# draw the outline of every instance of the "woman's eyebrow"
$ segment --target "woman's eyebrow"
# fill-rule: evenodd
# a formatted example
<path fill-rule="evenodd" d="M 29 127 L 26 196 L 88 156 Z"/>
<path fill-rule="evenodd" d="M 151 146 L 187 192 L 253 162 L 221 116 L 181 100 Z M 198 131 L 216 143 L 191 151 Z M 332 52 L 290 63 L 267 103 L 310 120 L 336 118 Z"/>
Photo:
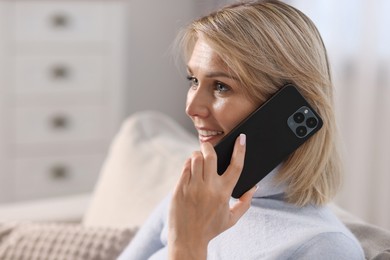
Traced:
<path fill-rule="evenodd" d="M 239 81 L 238 78 L 229 73 L 227 73 L 220 71 L 216 71 L 214 72 L 210 72 L 206 74 L 206 77 L 212 78 L 215 77 L 223 77 L 231 79 L 237 81 Z"/>
<path fill-rule="evenodd" d="M 231 74 L 221 71 L 210 71 L 212 72 L 208 72 L 205 76 L 209 78 L 218 77 L 223 77 L 231 79 L 237 81 L 239 81 L 239 79 Z M 189 74 L 193 74 L 191 69 L 188 65 L 187 67 L 187 71 Z"/>

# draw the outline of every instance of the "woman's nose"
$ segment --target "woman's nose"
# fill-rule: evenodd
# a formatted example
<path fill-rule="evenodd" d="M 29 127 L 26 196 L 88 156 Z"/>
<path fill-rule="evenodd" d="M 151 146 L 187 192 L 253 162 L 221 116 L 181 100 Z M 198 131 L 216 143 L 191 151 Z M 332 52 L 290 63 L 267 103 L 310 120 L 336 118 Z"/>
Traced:
<path fill-rule="evenodd" d="M 191 117 L 207 117 L 209 114 L 209 101 L 207 96 L 205 92 L 198 87 L 196 90 L 190 90 L 187 95 L 186 110 L 186 114 Z"/>

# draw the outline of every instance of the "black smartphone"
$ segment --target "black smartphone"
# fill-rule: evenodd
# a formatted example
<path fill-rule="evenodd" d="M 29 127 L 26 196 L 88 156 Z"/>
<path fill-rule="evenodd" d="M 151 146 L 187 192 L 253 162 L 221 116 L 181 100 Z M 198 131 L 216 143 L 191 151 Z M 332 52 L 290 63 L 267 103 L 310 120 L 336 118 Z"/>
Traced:
<path fill-rule="evenodd" d="M 219 142 L 214 146 L 218 159 L 218 165 L 217 170 L 220 175 L 224 173 L 230 163 L 236 138 L 242 133 L 246 134 L 247 138 L 245 159 L 243 169 L 240 177 L 232 193 L 232 197 L 238 198 L 255 185 L 269 173 L 322 127 L 323 123 L 321 118 L 300 93 L 296 87 L 292 84 L 288 84 L 283 87 L 262 105 L 252 113 Z"/>

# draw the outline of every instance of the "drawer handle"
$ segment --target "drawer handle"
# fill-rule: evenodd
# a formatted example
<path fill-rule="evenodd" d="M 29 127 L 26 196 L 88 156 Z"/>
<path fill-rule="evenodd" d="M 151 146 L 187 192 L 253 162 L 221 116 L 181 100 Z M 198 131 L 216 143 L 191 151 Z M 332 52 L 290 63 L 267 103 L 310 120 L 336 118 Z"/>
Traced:
<path fill-rule="evenodd" d="M 69 128 L 70 122 L 69 118 L 67 116 L 63 115 L 55 115 L 50 119 L 50 123 L 51 127 L 57 130 L 63 130 Z"/>
<path fill-rule="evenodd" d="M 68 78 L 69 78 L 70 72 L 69 68 L 64 65 L 55 65 L 57 66 L 53 66 L 51 70 L 51 74 L 52 78 L 56 79 L 57 80 L 64 80 Z"/>
<path fill-rule="evenodd" d="M 55 15 L 51 17 L 51 23 L 53 27 L 58 28 L 65 28 L 69 26 L 69 17 L 64 14 L 55 14 Z"/>
<path fill-rule="evenodd" d="M 65 165 L 63 165 L 59 164 L 54 166 L 50 169 L 50 178 L 53 180 L 61 180 L 68 179 L 70 176 L 70 172 L 69 168 Z"/>

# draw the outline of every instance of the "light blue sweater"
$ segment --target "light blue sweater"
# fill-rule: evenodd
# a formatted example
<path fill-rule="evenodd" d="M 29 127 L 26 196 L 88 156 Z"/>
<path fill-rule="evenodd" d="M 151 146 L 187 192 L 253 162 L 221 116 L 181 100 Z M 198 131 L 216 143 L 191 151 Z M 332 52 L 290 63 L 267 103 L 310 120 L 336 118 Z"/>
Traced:
<path fill-rule="evenodd" d="M 283 201 L 283 186 L 275 186 L 272 181 L 276 173 L 276 169 L 259 183 L 259 187 L 252 201 L 252 205 L 245 215 L 241 218 L 237 224 L 211 241 L 208 247 L 208 259 L 219 259 L 223 260 L 238 259 L 244 259 L 248 260 L 255 259 L 328 259 L 353 260 L 364 259 L 364 253 L 359 243 L 349 230 L 341 223 L 328 207 L 317 207 L 310 205 L 303 207 L 298 207 Z M 170 199 L 169 195 L 159 206 L 139 231 L 136 236 L 118 259 L 122 260 L 167 259 L 167 221 Z"/>

